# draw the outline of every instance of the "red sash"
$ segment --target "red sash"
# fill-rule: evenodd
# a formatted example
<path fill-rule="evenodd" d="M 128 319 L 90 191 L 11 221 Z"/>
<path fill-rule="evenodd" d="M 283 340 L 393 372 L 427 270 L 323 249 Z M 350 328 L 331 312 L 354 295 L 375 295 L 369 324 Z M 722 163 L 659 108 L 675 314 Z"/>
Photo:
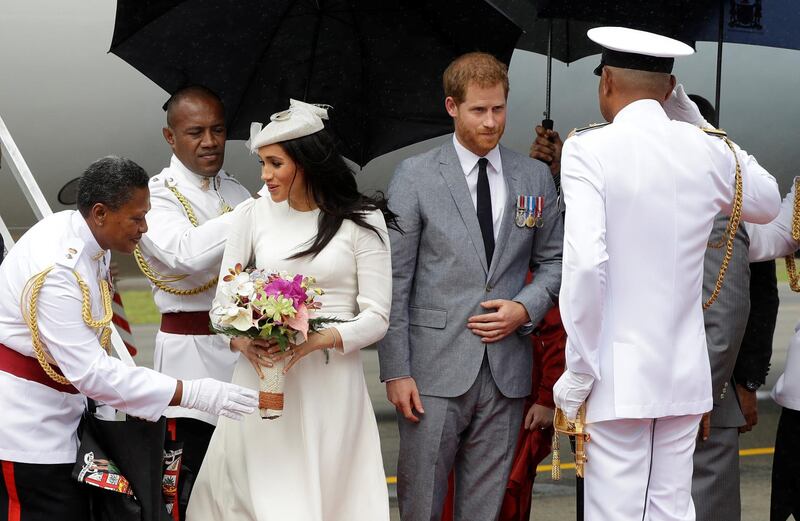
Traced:
<path fill-rule="evenodd" d="M 44 371 L 36 358 L 24 355 L 0 343 L 0 370 L 23 379 L 29 380 L 49 387 L 57 391 L 72 394 L 78 394 L 79 392 L 72 384 L 61 384 L 51 379 Z M 63 375 L 57 367 L 53 366 L 54 371 L 63 377 Z"/>
<path fill-rule="evenodd" d="M 210 328 L 210 320 L 208 311 L 198 311 L 196 312 L 188 312 L 166 313 L 162 314 L 160 329 L 162 332 L 181 335 L 214 335 Z"/>

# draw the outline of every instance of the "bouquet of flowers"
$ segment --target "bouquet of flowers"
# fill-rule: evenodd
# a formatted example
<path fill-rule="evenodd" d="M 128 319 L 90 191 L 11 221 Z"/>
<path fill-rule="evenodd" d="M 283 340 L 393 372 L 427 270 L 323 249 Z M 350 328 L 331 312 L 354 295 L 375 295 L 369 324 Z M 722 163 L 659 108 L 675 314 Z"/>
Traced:
<path fill-rule="evenodd" d="M 282 351 L 286 350 L 290 344 L 299 344 L 306 340 L 309 332 L 316 331 L 326 324 L 343 321 L 333 318 L 314 317 L 314 312 L 322 307 L 316 298 L 324 293 L 315 283 L 314 277 L 250 268 L 244 269 L 240 263 L 221 279 L 218 298 L 214 300 L 210 314 L 212 330 L 225 335 L 275 340 Z M 262 368 L 264 375 L 260 380 L 259 406 L 262 418 L 273 419 L 280 417 L 283 410 L 284 359 L 269 367 Z"/>

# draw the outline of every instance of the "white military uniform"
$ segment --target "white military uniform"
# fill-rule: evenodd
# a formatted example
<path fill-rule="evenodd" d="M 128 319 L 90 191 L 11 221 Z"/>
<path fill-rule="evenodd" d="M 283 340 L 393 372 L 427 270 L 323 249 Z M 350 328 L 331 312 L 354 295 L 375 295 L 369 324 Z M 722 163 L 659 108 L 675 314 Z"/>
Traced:
<path fill-rule="evenodd" d="M 749 253 L 751 262 L 756 262 L 774 259 L 794 254 L 800 247 L 800 242 L 793 240 L 791 232 L 795 193 L 795 182 L 782 203 L 780 213 L 775 220 L 765 225 L 747 225 L 747 231 L 751 241 Z M 795 328 L 795 334 L 791 340 L 783 374 L 779 378 L 771 393 L 774 400 L 783 407 L 800 412 L 800 322 Z"/>
<path fill-rule="evenodd" d="M 189 275 L 185 279 L 168 285 L 176 288 L 189 289 L 202 286 L 219 274 L 221 261 L 232 218 L 231 213 L 222 213 L 225 206 L 234 207 L 251 196 L 237 180 L 222 170 L 212 178 L 194 174 L 173 155 L 169 166 L 150 179 L 151 209 L 147 216 L 148 230 L 140 244 L 140 249 L 153 269 L 164 275 Z M 238 353 L 231 352 L 228 338 L 220 335 L 181 335 L 159 331 L 156 337 L 154 369 L 179 379 L 193 379 L 209 377 L 230 383 Z M 178 296 L 153 287 L 154 300 L 160 313 L 208 312 L 217 286 L 195 295 Z M 194 418 L 215 425 L 218 418 L 205 412 L 170 406 L 165 416 Z M 190 204 L 199 224 L 196 228 L 188 219 L 186 210 L 170 188 L 175 188 Z"/>
<path fill-rule="evenodd" d="M 691 498 L 692 457 L 699 415 L 712 409 L 711 380 L 701 305 L 704 254 L 714 218 L 720 212 L 730 212 L 734 193 L 735 160 L 732 152 L 720 138 L 710 136 L 691 124 L 670 120 L 657 101 L 645 99 L 632 102 L 616 114 L 613 123 L 571 136 L 563 147 L 561 180 L 566 209 L 562 286 L 559 303 L 568 339 L 566 357 L 569 371 L 591 375 L 595 380 L 587 401 L 587 430 L 592 437 L 587 449 L 585 493 L 587 521 L 641 519 L 695 519 Z M 767 223 L 777 214 L 780 196 L 774 179 L 750 156 L 736 148 L 744 179 L 743 220 Z"/>
<path fill-rule="evenodd" d="M 85 324 L 82 314 L 82 294 L 73 271 L 78 273 L 88 286 L 91 297 L 92 314 L 96 318 L 102 316 L 103 306 L 99 286 L 101 280 L 107 279 L 110 253 L 101 249 L 82 216 L 77 211 L 64 211 L 46 218 L 35 225 L 16 244 L 0 267 L 0 344 L 27 357 L 33 357 L 31 333 L 23 317 L 20 304 L 23 291 L 29 280 L 52 265 L 38 298 L 38 323 L 41 339 L 57 367 L 80 393 L 61 392 L 47 385 L 11 374 L 0 367 L 0 405 L 4 418 L 0 423 L 0 460 L 40 464 L 61 464 L 75 462 L 78 445 L 76 430 L 86 406 L 85 395 L 138 417 L 154 421 L 162 415 L 175 391 L 175 379 L 145 368 L 132 368 L 107 355 L 99 343 L 99 332 Z"/>

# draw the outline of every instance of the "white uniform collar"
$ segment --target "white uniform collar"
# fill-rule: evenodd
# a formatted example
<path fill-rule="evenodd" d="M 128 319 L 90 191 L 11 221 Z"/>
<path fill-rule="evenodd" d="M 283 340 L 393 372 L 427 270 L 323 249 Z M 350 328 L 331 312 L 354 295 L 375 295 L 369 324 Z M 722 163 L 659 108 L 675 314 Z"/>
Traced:
<path fill-rule="evenodd" d="M 454 133 L 452 138 L 456 153 L 465 176 L 469 175 L 475 167 L 481 157 L 469 150 L 461 144 Z M 501 164 L 501 156 L 499 150 L 499 145 L 497 145 L 487 153 L 485 157 L 496 172 L 502 171 Z"/>
<path fill-rule="evenodd" d="M 94 260 L 98 262 L 102 260 L 104 265 L 108 266 L 110 260 L 111 252 L 100 247 L 100 246 L 82 215 L 77 211 L 73 211 L 72 220 L 72 228 L 75 233 L 84 243 L 83 253 Z"/>
<path fill-rule="evenodd" d="M 627 105 L 616 114 L 613 121 L 614 123 L 622 121 L 645 118 L 649 119 L 653 118 L 665 120 L 669 119 L 664 110 L 662 105 L 658 101 L 651 99 L 640 99 Z"/>
<path fill-rule="evenodd" d="M 170 169 L 174 171 L 182 174 L 182 177 L 193 185 L 206 191 L 211 185 L 212 180 L 215 188 L 219 188 L 224 171 L 222 168 L 214 177 L 208 177 L 196 174 L 189 169 L 173 154 L 170 161 Z"/>

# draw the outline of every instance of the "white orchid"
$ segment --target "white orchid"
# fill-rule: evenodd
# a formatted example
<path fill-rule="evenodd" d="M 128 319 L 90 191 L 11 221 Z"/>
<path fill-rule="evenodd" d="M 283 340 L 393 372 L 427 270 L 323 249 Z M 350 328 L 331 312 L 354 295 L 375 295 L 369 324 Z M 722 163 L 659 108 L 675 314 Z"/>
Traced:
<path fill-rule="evenodd" d="M 246 331 L 255 325 L 253 319 L 252 309 L 249 304 L 245 307 L 241 307 L 235 304 L 230 303 L 226 304 L 215 305 L 212 309 L 212 321 L 216 324 L 223 327 L 233 327 L 240 331 Z"/>

